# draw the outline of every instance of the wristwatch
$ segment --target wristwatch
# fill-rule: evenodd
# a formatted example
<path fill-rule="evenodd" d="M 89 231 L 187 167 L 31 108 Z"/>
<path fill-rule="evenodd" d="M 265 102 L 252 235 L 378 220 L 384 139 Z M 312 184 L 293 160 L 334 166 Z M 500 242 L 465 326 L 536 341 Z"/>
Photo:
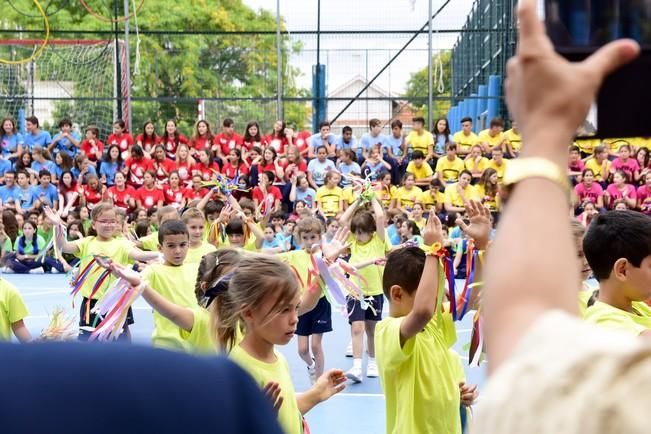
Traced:
<path fill-rule="evenodd" d="M 571 186 L 566 172 L 558 165 L 544 158 L 532 157 L 526 158 L 510 160 L 505 172 L 503 180 L 503 186 L 507 196 L 516 183 L 528 178 L 543 178 L 552 181 L 557 185 L 566 193 L 569 199 L 571 190 Z"/>

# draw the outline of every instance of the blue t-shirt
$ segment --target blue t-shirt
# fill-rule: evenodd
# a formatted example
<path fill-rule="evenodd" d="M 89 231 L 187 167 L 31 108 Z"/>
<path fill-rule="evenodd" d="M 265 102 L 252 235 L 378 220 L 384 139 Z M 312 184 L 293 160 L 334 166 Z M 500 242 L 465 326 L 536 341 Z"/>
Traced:
<path fill-rule="evenodd" d="M 446 135 L 442 134 L 439 134 L 435 136 L 434 148 L 434 152 L 439 155 L 444 155 L 445 153 L 445 146 L 448 140 L 447 139 Z"/>
<path fill-rule="evenodd" d="M 50 133 L 46 131 L 41 131 L 36 135 L 29 133 L 25 135 L 24 140 L 24 144 L 30 152 L 35 146 L 47 147 L 52 141 Z"/>
<path fill-rule="evenodd" d="M 363 175 L 366 177 L 367 176 L 374 182 L 377 178 L 378 174 L 383 170 L 387 170 L 381 161 L 379 161 L 375 164 L 370 163 L 367 159 Z"/>
<path fill-rule="evenodd" d="M 115 175 L 120 168 L 116 162 L 110 162 L 102 161 L 100 168 L 100 177 L 105 174 L 106 180 L 106 186 L 114 186 L 114 179 Z"/>
<path fill-rule="evenodd" d="M 17 200 L 19 200 L 22 209 L 28 209 L 33 206 L 36 199 L 37 199 L 33 193 L 32 188 L 28 187 L 25 190 L 18 186 L 17 193 Z"/>
<path fill-rule="evenodd" d="M 313 208 L 315 203 L 316 196 L 316 192 L 313 188 L 308 187 L 304 192 L 297 188 L 296 191 L 296 200 L 301 200 L 305 202 L 309 208 Z"/>
<path fill-rule="evenodd" d="M 19 188 L 14 184 L 10 189 L 7 185 L 0 187 L 0 198 L 3 204 L 7 204 L 18 200 L 19 196 Z"/>
<path fill-rule="evenodd" d="M 401 238 L 400 234 L 395 224 L 392 224 L 387 227 L 387 234 L 392 245 L 395 246 L 400 244 Z"/>
<path fill-rule="evenodd" d="M 335 169 L 335 164 L 331 160 L 327 159 L 322 163 L 316 158 L 309 162 L 307 170 L 313 174 L 313 180 L 317 186 L 322 186 L 324 183 L 324 179 L 326 174 L 328 170 Z"/>
<path fill-rule="evenodd" d="M 49 160 L 45 160 L 43 164 L 37 161 L 33 161 L 31 165 L 31 169 L 38 173 L 42 170 L 48 170 L 51 174 L 55 175 L 56 173 L 56 164 L 53 162 Z"/>
<path fill-rule="evenodd" d="M 61 138 L 56 144 L 54 148 L 54 153 L 62 152 L 66 152 L 73 159 L 79 151 L 79 148 L 76 146 L 67 138 Z M 70 134 L 77 142 L 80 142 L 81 138 L 80 134 L 75 131 L 71 131 Z M 53 141 L 57 139 L 63 133 L 59 132 L 55 134 Z"/>
<path fill-rule="evenodd" d="M 386 137 L 384 134 L 380 134 L 374 138 L 370 133 L 365 133 L 362 137 L 360 141 L 359 149 L 363 149 L 367 151 L 376 145 L 380 145 L 380 148 L 384 148 L 386 145 Z"/>
<path fill-rule="evenodd" d="M 53 207 L 55 202 L 58 200 L 58 193 L 56 188 L 53 184 L 48 184 L 48 186 L 45 190 L 41 185 L 39 185 L 32 187 L 32 193 L 35 198 L 39 200 L 44 204 L 50 207 Z"/>
<path fill-rule="evenodd" d="M 3 155 L 7 155 L 11 153 L 16 153 L 18 145 L 23 145 L 24 141 L 22 134 L 18 133 L 10 136 L 5 136 L 7 135 L 0 136 L 0 143 L 2 150 Z"/>
<path fill-rule="evenodd" d="M 361 169 L 358 163 L 354 162 L 347 164 L 340 162 L 338 165 L 338 170 L 343 174 L 347 176 L 352 174 L 361 175 Z M 341 185 L 346 186 L 351 184 L 350 180 L 345 177 L 342 177 Z"/>
<path fill-rule="evenodd" d="M 357 148 L 357 140 L 353 135 L 351 138 L 349 142 L 348 143 L 344 142 L 343 137 L 344 136 L 337 136 L 335 141 L 335 145 L 337 150 L 348 149 L 353 149 Z"/>
<path fill-rule="evenodd" d="M 275 238 L 271 241 L 263 240 L 262 248 L 264 249 L 269 248 L 274 248 L 281 247 L 281 246 L 278 240 L 274 237 Z"/>
<path fill-rule="evenodd" d="M 309 145 L 313 148 L 314 153 L 316 153 L 318 147 L 322 146 L 322 141 L 321 134 L 319 133 L 313 135 L 309 137 L 308 141 Z M 327 137 L 327 141 L 330 145 L 336 142 L 336 137 L 334 134 L 330 133 Z"/>
<path fill-rule="evenodd" d="M 72 167 L 71 171 L 74 177 L 78 182 L 85 183 L 86 179 L 81 180 L 79 179 L 80 171 L 79 169 Z M 89 175 L 97 175 L 97 173 L 94 167 L 93 166 L 89 166 L 86 174 L 86 178 Z"/>
<path fill-rule="evenodd" d="M 11 161 L 4 159 L 0 159 L 0 176 L 4 176 L 4 174 L 8 171 L 12 169 L 12 165 Z"/>
<path fill-rule="evenodd" d="M 403 142 L 403 137 L 395 138 L 393 134 L 389 134 L 391 135 L 386 136 L 385 145 L 383 146 L 383 150 L 386 154 L 387 149 L 391 149 L 392 154 L 397 157 L 402 156 L 403 152 L 401 146 Z"/>

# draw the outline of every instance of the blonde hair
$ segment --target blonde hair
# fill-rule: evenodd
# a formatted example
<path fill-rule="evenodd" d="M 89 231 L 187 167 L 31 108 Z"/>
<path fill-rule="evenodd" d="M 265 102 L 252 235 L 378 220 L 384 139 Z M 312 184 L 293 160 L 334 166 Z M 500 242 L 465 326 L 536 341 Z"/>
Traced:
<path fill-rule="evenodd" d="M 260 306 L 266 297 L 274 297 L 275 301 L 272 308 L 265 315 L 265 320 L 269 321 L 282 311 L 285 305 L 291 302 L 299 292 L 299 285 L 296 277 L 288 265 L 269 255 L 250 254 L 243 257 L 230 278 L 228 290 L 214 302 L 212 320 L 212 328 L 221 348 L 229 353 L 235 344 L 236 332 L 237 328 L 245 325 L 242 316 L 243 308 Z"/>
<path fill-rule="evenodd" d="M 586 229 L 579 221 L 574 218 L 570 218 L 570 226 L 572 233 L 573 237 L 577 240 L 582 240 L 585 234 L 586 230 Z"/>
<path fill-rule="evenodd" d="M 195 207 L 194 207 L 186 209 L 183 213 L 181 218 L 183 222 L 187 224 L 191 219 L 198 219 L 205 220 L 205 217 L 202 211 Z"/>

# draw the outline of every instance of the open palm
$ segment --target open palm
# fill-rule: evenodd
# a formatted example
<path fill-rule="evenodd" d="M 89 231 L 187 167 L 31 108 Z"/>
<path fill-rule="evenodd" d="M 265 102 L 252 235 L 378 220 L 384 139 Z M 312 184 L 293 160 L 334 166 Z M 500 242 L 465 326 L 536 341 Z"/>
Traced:
<path fill-rule="evenodd" d="M 457 223 L 465 234 L 470 238 L 474 240 L 476 248 L 482 250 L 486 249 L 488 242 L 491 228 L 490 213 L 480 202 L 472 200 L 467 202 L 465 209 L 468 215 L 470 224 L 466 224 L 462 219 L 457 219 Z"/>

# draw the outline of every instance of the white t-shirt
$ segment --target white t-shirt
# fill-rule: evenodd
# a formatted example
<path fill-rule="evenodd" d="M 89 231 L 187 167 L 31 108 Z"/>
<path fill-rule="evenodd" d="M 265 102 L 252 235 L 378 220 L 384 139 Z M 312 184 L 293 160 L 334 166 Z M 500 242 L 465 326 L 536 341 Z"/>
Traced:
<path fill-rule="evenodd" d="M 592 434 L 633 434 L 650 432 L 651 384 L 651 343 L 642 338 L 614 332 L 585 323 L 564 312 L 554 311 L 546 314 L 534 324 L 515 348 L 511 356 L 490 378 L 477 407 L 470 432 L 474 434 L 511 434 L 534 433 L 567 434 L 587 433 Z"/>

